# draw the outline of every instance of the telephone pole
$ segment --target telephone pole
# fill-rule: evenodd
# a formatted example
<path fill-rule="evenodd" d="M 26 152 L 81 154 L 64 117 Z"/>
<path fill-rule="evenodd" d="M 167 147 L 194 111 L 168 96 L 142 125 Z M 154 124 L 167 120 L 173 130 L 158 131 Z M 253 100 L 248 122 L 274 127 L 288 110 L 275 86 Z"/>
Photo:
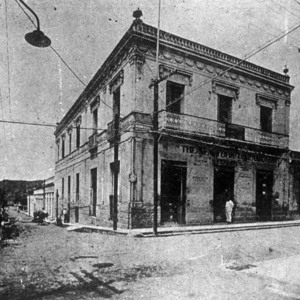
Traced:
<path fill-rule="evenodd" d="M 119 143 L 119 114 L 117 113 L 114 118 L 114 167 L 113 165 L 114 173 L 114 188 L 113 209 L 113 230 L 117 230 L 118 216 L 118 183 L 119 163 L 118 159 Z"/>
<path fill-rule="evenodd" d="M 171 72 L 167 75 L 158 79 L 153 79 L 151 84 L 150 84 L 149 88 L 153 87 L 154 93 L 153 117 L 153 138 L 154 142 L 153 147 L 153 193 L 154 200 L 153 217 L 153 234 L 157 236 L 158 218 L 158 142 L 159 138 L 158 127 L 158 98 L 159 100 L 158 91 L 159 83 L 165 80 L 170 77 L 176 73 L 178 73 L 177 72 L 176 68 L 175 70 Z"/>
<path fill-rule="evenodd" d="M 159 95 L 158 93 L 159 83 L 165 80 L 176 73 L 177 71 L 176 69 L 169 74 L 163 77 L 159 77 L 159 50 L 160 28 L 160 20 L 161 0 L 159 0 L 158 13 L 157 41 L 156 46 L 156 71 L 155 78 L 150 83 L 149 88 L 153 87 L 154 93 L 153 116 L 153 165 L 154 163 L 153 170 L 153 228 L 153 234 L 157 236 L 158 218 L 158 142 L 159 138 L 158 127 L 158 103 Z"/>

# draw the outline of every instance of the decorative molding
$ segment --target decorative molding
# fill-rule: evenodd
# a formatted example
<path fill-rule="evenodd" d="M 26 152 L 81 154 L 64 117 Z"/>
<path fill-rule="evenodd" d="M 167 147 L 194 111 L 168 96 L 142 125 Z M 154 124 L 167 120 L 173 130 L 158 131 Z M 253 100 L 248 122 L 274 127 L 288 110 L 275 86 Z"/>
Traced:
<path fill-rule="evenodd" d="M 113 93 L 117 88 L 123 84 L 124 80 L 124 70 L 121 70 L 112 80 L 109 86 L 110 93 Z"/>
<path fill-rule="evenodd" d="M 61 135 L 61 139 L 64 140 L 65 140 L 66 136 L 66 133 L 64 133 Z"/>
<path fill-rule="evenodd" d="M 170 77 L 170 80 L 173 80 L 183 84 L 191 86 L 193 81 L 193 74 L 179 69 L 179 70 L 177 69 L 176 73 Z M 160 65 L 159 66 L 159 74 L 160 78 L 167 76 L 173 71 L 175 70 L 170 67 L 162 64 Z"/>
<path fill-rule="evenodd" d="M 100 103 L 100 97 L 98 94 L 92 101 L 90 104 L 90 111 L 92 112 L 99 107 Z"/>
<path fill-rule="evenodd" d="M 145 56 L 142 54 L 140 54 L 136 52 L 134 52 L 134 54 L 133 52 L 129 58 L 129 61 L 130 65 L 131 65 L 136 64 L 134 65 L 140 66 L 144 65 L 145 61 Z"/>
<path fill-rule="evenodd" d="M 291 105 L 291 101 L 289 100 L 285 100 L 285 104 L 286 106 L 290 106 Z"/>
<path fill-rule="evenodd" d="M 278 99 L 270 97 L 270 96 L 257 93 L 256 96 L 256 104 L 260 106 L 264 106 L 269 107 L 273 109 L 277 109 L 278 103 Z"/>
<path fill-rule="evenodd" d="M 240 88 L 237 86 L 227 82 L 213 80 L 212 83 L 212 92 L 216 94 L 219 94 L 231 97 L 235 100 L 238 100 L 240 91 Z"/>
<path fill-rule="evenodd" d="M 67 129 L 68 134 L 71 134 L 73 129 L 73 127 L 71 124 Z"/>
<path fill-rule="evenodd" d="M 243 72 L 243 76 L 232 71 L 225 71 L 224 66 L 216 65 L 217 61 L 215 58 L 214 65 L 208 62 L 203 60 L 199 62 L 199 58 L 195 58 L 187 57 L 184 53 L 180 53 L 170 50 L 168 52 L 164 50 L 159 57 L 160 61 L 164 61 L 167 63 L 172 63 L 177 64 L 168 68 L 172 69 L 176 69 L 177 65 L 182 65 L 182 68 L 186 69 L 190 69 L 192 74 L 195 73 L 195 69 L 207 74 L 209 76 L 215 76 L 229 80 L 237 84 L 246 85 L 250 86 L 252 89 L 254 88 L 263 92 L 269 92 L 270 94 L 274 94 L 278 97 L 290 98 L 290 91 L 294 88 L 287 83 L 272 83 L 268 80 L 274 80 L 271 76 L 267 79 L 254 79 L 257 77 L 254 75 L 248 75 Z M 142 46 L 137 46 L 136 51 L 139 53 L 153 57 L 155 56 L 156 52 L 149 47 L 144 46 L 140 45 Z M 282 75 L 277 73 L 275 74 Z"/>
<path fill-rule="evenodd" d="M 289 80 L 289 76 L 272 71 L 259 66 L 249 62 L 214 49 L 208 47 L 175 35 L 164 31 L 160 30 L 160 37 L 161 43 L 165 43 L 169 45 L 174 45 L 179 48 L 181 48 L 185 51 L 193 51 L 193 52 L 209 58 L 210 59 L 217 60 L 223 63 L 238 66 L 238 68 L 257 73 L 260 75 L 274 79 L 288 85 Z M 150 36 L 153 38 L 157 38 L 157 28 L 143 23 L 138 26 L 133 26 L 132 29 L 133 31 L 142 33 L 146 36 Z M 169 60 L 169 55 L 164 53 L 164 56 L 167 56 Z"/>
<path fill-rule="evenodd" d="M 80 126 L 82 122 L 82 116 L 79 116 L 75 121 L 75 127 Z"/>

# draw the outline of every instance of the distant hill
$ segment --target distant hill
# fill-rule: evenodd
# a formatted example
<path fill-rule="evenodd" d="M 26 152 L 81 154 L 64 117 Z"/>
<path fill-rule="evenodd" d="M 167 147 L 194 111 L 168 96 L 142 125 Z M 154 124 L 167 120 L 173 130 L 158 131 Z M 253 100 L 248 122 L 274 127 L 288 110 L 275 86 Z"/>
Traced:
<path fill-rule="evenodd" d="M 32 194 L 34 189 L 42 188 L 44 184 L 44 180 L 29 181 L 15 180 L 4 180 L 0 181 L 0 204 L 2 207 L 2 204 L 6 202 L 8 205 L 12 205 L 15 203 L 19 202 L 24 205 L 26 204 L 27 195 Z"/>

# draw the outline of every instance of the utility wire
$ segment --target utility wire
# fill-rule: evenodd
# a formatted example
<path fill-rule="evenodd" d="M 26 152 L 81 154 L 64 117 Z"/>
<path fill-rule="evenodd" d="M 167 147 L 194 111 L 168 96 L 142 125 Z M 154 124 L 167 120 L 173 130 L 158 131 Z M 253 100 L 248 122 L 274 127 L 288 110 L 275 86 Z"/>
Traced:
<path fill-rule="evenodd" d="M 6 31 L 6 37 L 7 55 L 7 63 L 8 81 L 8 95 L 9 105 L 9 109 L 10 119 L 11 117 L 11 90 L 10 73 L 10 63 L 9 46 L 9 38 L 8 21 L 8 15 L 7 0 L 5 0 L 5 13 Z"/>
<path fill-rule="evenodd" d="M 71 68 L 61 56 L 57 51 L 51 44 L 50 47 L 54 52 L 61 60 L 64 64 L 72 73 L 86 88 L 87 84 L 82 81 L 79 77 Z"/>
<path fill-rule="evenodd" d="M 87 84 L 82 81 L 79 77 L 72 69 L 62 57 L 53 46 L 50 45 L 50 47 L 54 52 L 61 60 L 65 65 L 79 81 L 85 86 L 87 86 Z M 17 0 L 15 0 L 18 5 L 26 15 L 31 22 L 34 26 L 36 28 L 37 28 L 36 24 L 34 22 L 27 12 L 26 11 L 19 3 Z"/>
<path fill-rule="evenodd" d="M 64 64 L 78 80 L 86 87 L 87 87 L 87 84 L 80 79 L 80 78 L 64 59 L 62 57 L 55 48 L 51 45 L 50 46 L 50 47 L 53 51 L 61 60 Z M 36 25 L 30 16 L 19 3 L 17 0 L 15 0 L 18 5 L 26 15 L 31 22 L 34 26 L 35 28 L 36 26 Z M 101 99 L 99 100 L 105 105 L 112 110 L 114 109 L 104 101 Z"/>
<path fill-rule="evenodd" d="M 277 34 L 272 32 L 269 30 L 265 30 L 265 28 L 256 25 L 257 20 L 254 21 L 256 22 L 250 22 L 249 20 L 248 25 L 249 27 L 252 26 L 267 33 L 273 35 L 271 36 L 276 37 Z M 293 47 L 297 49 L 297 51 L 299 50 L 299 46 L 297 44 L 297 46 L 288 40 L 287 42 Z M 241 14 L 235 13 L 234 11 L 230 12 L 239 18 L 241 18 Z M 294 39 L 295 41 L 300 42 L 300 40 L 291 35 L 290 38 Z M 262 22 L 264 27 L 271 27 L 264 22 Z M 282 31 L 277 27 L 274 28 L 279 30 L 277 31 L 280 31 L 280 33 L 283 33 L 287 31 Z M 278 16 L 279 14 L 279 13 L 273 9 L 271 8 Z M 224 11 L 226 10 L 222 7 L 219 8 Z M 262 3 L 260 1 L 256 0 L 258 3 Z"/>
<path fill-rule="evenodd" d="M 300 2 L 296 0 L 294 0 L 299 6 L 300 4 Z"/>
<path fill-rule="evenodd" d="M 190 94 L 196 90 L 213 81 L 213 80 L 218 78 L 222 76 L 227 72 L 237 67 L 243 63 L 243 62 L 252 57 L 260 52 L 278 41 L 287 35 L 294 31 L 300 27 L 300 23 L 298 25 L 281 35 L 273 40 L 269 41 L 264 45 L 258 48 L 258 49 L 251 53 L 245 56 L 241 61 L 226 69 L 218 75 L 212 77 L 207 80 L 202 81 L 199 85 L 197 85 L 192 89 L 191 90 L 175 100 L 165 107 L 167 108 L 177 102 L 181 100 L 186 96 Z"/>
<path fill-rule="evenodd" d="M 297 15 L 293 12 L 288 9 L 284 6 L 277 2 L 273 0 L 269 0 L 280 7 L 291 14 L 292 15 L 296 17 L 298 19 L 299 19 L 299 15 Z"/>
<path fill-rule="evenodd" d="M 35 126 L 46 127 L 52 127 L 56 128 L 58 125 L 59 124 L 40 123 L 30 122 L 16 121 L 4 120 L 0 120 L 0 123 L 16 124 L 23 125 Z M 107 129 L 99 128 L 94 128 L 84 127 L 80 127 L 80 130 L 96 130 L 103 131 Z"/>

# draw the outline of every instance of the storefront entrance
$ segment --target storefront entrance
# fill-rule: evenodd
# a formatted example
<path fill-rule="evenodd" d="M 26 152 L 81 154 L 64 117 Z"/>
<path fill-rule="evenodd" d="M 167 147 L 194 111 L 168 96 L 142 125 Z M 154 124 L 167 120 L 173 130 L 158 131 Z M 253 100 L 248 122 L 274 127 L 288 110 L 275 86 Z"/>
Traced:
<path fill-rule="evenodd" d="M 95 169 L 91 169 L 91 191 L 92 209 L 92 215 L 95 216 L 96 216 L 97 198 L 97 168 L 93 168 Z"/>
<path fill-rule="evenodd" d="M 234 201 L 234 178 L 235 172 L 234 167 L 224 166 L 218 166 L 214 172 L 214 193 L 213 206 L 214 218 L 214 222 L 226 222 L 225 209 L 225 201 L 229 198 Z"/>
<path fill-rule="evenodd" d="M 187 167 L 185 162 L 181 162 L 173 161 L 162 160 L 161 167 L 161 220 L 162 224 L 169 222 L 175 222 L 179 224 L 185 224 L 186 206 L 186 171 Z"/>
<path fill-rule="evenodd" d="M 258 220 L 262 221 L 266 221 L 271 220 L 272 216 L 272 199 L 273 177 L 273 171 L 265 171 L 257 170 L 256 177 L 256 216 Z"/>

